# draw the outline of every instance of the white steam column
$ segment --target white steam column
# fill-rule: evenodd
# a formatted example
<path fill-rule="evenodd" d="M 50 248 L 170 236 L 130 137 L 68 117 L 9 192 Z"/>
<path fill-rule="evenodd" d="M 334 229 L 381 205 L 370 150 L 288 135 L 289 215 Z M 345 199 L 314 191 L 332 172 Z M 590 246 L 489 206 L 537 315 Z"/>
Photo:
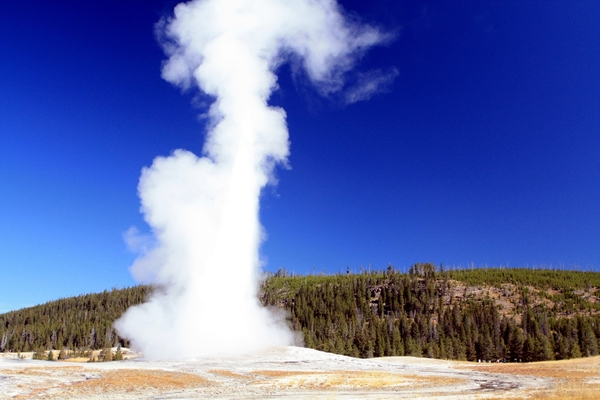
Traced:
<path fill-rule="evenodd" d="M 159 36 L 168 58 L 162 70 L 163 78 L 184 88 L 194 85 L 215 99 L 209 110 L 208 132 L 202 158 L 184 150 L 176 150 L 170 157 L 157 157 L 151 167 L 143 169 L 139 185 L 139 194 L 145 219 L 152 228 L 153 244 L 143 250 L 131 269 L 136 280 L 154 282 L 163 288 L 144 304 L 130 308 L 116 324 L 119 334 L 126 337 L 149 359 L 168 359 L 236 355 L 260 350 L 269 346 L 294 344 L 294 337 L 282 319 L 262 308 L 257 299 L 261 234 L 259 219 L 259 196 L 262 188 L 271 181 L 273 168 L 278 164 L 285 164 L 289 153 L 289 143 L 284 110 L 267 105 L 270 94 L 278 86 L 275 71 L 283 62 L 291 61 L 301 67 L 320 92 L 325 95 L 343 89 L 343 75 L 352 68 L 354 61 L 369 47 L 386 39 L 377 30 L 345 19 L 337 3 L 327 0 L 201 0 L 177 5 L 172 18 L 161 21 L 157 26 Z M 378 85 L 393 79 L 394 72 L 387 74 L 370 73 L 370 78 L 351 90 L 349 101 L 364 98 L 376 91 Z"/>

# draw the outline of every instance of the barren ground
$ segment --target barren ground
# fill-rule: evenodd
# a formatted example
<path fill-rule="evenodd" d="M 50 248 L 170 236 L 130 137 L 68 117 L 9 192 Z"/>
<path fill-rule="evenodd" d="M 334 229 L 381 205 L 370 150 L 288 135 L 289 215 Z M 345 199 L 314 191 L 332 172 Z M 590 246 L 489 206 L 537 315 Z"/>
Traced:
<path fill-rule="evenodd" d="M 357 359 L 296 347 L 272 348 L 260 354 L 235 358 L 158 362 L 132 358 L 126 361 L 101 363 L 50 362 L 27 359 L 17 359 L 15 354 L 0 354 L 0 398 L 105 399 L 191 399 L 196 398 L 241 399 L 283 398 L 290 399 L 376 399 L 434 397 L 439 399 L 512 398 L 572 398 L 576 399 L 597 398 L 600 388 L 600 357 L 564 361 L 523 364 L 486 364 L 444 361 L 410 357 L 397 357 L 369 359 Z"/>

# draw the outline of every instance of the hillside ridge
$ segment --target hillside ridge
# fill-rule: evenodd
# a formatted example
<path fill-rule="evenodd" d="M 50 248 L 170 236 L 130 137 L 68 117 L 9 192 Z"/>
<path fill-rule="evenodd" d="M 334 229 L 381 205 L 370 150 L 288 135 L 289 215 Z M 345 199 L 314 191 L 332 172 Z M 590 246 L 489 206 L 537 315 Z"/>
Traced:
<path fill-rule="evenodd" d="M 384 271 L 352 274 L 292 276 L 283 270 L 266 277 L 259 296 L 265 306 L 283 308 L 289 313 L 289 323 L 294 330 L 303 332 L 306 347 L 356 357 L 391 356 L 406 355 L 446 359 L 530 361 L 573 358 L 596 355 L 600 346 L 600 273 L 556 270 L 533 270 L 521 268 L 498 268 L 463 270 L 448 270 L 429 263 L 420 263 L 412 266 L 408 273 L 401 273 L 391 266 Z M 38 349 L 98 349 L 120 345 L 129 348 L 127 340 L 118 336 L 111 324 L 129 307 L 143 302 L 153 289 L 149 286 L 137 286 L 53 301 L 42 305 L 0 314 L 0 351 L 32 351 Z"/>

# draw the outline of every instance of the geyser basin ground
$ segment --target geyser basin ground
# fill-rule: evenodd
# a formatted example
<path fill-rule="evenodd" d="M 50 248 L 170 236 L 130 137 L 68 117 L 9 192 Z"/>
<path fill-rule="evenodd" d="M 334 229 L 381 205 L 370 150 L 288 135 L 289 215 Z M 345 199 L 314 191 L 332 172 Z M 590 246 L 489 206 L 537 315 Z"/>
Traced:
<path fill-rule="evenodd" d="M 564 361 L 523 364 L 486 364 L 455 362 L 409 357 L 357 359 L 296 347 L 279 347 L 251 356 L 220 359 L 205 359 L 171 362 L 145 361 L 138 359 L 119 362 L 93 363 L 52 362 L 16 359 L 14 355 L 1 355 L 0 360 L 0 398 L 115 399 L 159 398 L 164 399 L 204 398 L 235 399 L 289 398 L 294 399 L 330 398 L 356 399 L 371 398 L 375 399 L 429 397 L 444 399 L 483 398 L 515 398 L 545 396 L 560 398 L 590 395 L 600 388 L 600 357 Z"/>

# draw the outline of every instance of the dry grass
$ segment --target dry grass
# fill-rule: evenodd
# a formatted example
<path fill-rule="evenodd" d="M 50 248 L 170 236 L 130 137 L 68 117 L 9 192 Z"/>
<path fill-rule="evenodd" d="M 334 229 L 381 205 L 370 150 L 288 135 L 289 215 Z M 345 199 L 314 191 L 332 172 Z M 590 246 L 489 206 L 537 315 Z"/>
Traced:
<path fill-rule="evenodd" d="M 256 370 L 245 373 L 223 369 L 213 369 L 205 372 L 230 379 L 229 383 L 219 381 L 216 376 L 213 381 L 194 374 L 160 370 L 135 370 L 131 369 L 105 370 L 68 366 L 69 367 L 30 368 L 5 372 L 43 378 L 33 386 L 28 386 L 26 391 L 17 398 L 26 399 L 43 397 L 50 398 L 83 398 L 99 396 L 121 396 L 146 397 L 168 392 L 190 389 L 207 390 L 209 394 L 214 390 L 218 391 L 227 387 L 253 387 L 257 390 L 284 390 L 316 392 L 321 391 L 325 392 L 366 390 L 380 390 L 438 388 L 441 392 L 444 387 L 462 384 L 465 380 L 456 378 L 408 375 L 383 371 L 357 371 L 353 370 L 327 371 Z M 70 382 L 61 379 L 70 374 Z"/>
<path fill-rule="evenodd" d="M 203 386 L 208 386 L 213 383 L 199 376 L 193 374 L 160 370 L 134 370 L 125 369 L 102 372 L 101 377 L 76 383 L 69 387 L 67 391 L 69 395 L 80 396 L 87 394 L 109 392 L 113 393 L 118 392 L 132 393 L 133 392 L 164 391 L 182 389 L 186 389 Z"/>
<path fill-rule="evenodd" d="M 242 380 L 246 384 L 265 386 L 273 386 L 279 389 L 322 390 L 329 390 L 347 388 L 378 389 L 412 385 L 416 387 L 431 387 L 463 384 L 464 380 L 456 378 L 440 377 L 427 377 L 412 375 L 404 375 L 379 371 L 301 371 L 271 370 L 260 370 L 252 371 L 247 376 L 226 370 L 211 370 L 207 372 L 230 378 Z"/>
<path fill-rule="evenodd" d="M 18 369 L 6 369 L 0 370 L 0 375 L 30 377 L 34 380 L 25 380 L 26 384 L 18 384 L 17 388 L 26 389 L 25 393 L 14 396 L 14 398 L 27 399 L 41 396 L 67 398 L 83 398 L 90 395 L 112 393 L 138 393 L 157 392 L 198 387 L 206 387 L 214 384 L 208 380 L 193 374 L 159 370 L 133 370 L 127 369 L 103 371 L 87 369 L 75 366 L 67 366 L 63 367 L 30 368 Z M 86 375 L 98 376 L 89 380 Z M 73 381 L 73 376 L 79 376 Z M 67 377 L 67 382 L 63 379 Z"/>
<path fill-rule="evenodd" d="M 239 374 L 231 371 L 225 370 L 209 370 L 208 372 L 212 374 L 218 375 L 223 377 L 237 379 L 242 379 L 246 380 L 251 379 L 253 378 L 246 375 Z"/>
<path fill-rule="evenodd" d="M 527 363 L 505 363 L 475 364 L 471 367 L 461 367 L 464 368 L 487 372 L 502 373 L 521 375 L 528 375 L 540 377 L 573 380 L 581 380 L 600 376 L 600 356 L 568 360 Z"/>
<path fill-rule="evenodd" d="M 25 393 L 13 396 L 16 399 L 26 399 L 45 395 L 50 390 L 60 388 L 66 385 L 63 381 L 61 384 L 61 377 L 79 373 L 84 369 L 80 367 L 69 366 L 65 367 L 30 368 L 18 369 L 6 369 L 0 370 L 0 374 L 8 376 L 19 377 L 25 377 L 25 384 L 21 384 L 15 385 L 20 389 L 25 389 Z"/>
<path fill-rule="evenodd" d="M 48 376 L 55 376 L 56 374 L 80 372 L 83 371 L 83 367 L 69 366 L 63 367 L 50 367 L 40 368 L 36 367 L 32 368 L 14 369 L 4 369 L 0 370 L 0 374 L 5 375 L 20 375 L 41 376 L 43 377 Z"/>
<path fill-rule="evenodd" d="M 310 375 L 327 374 L 332 372 L 307 371 L 300 371 L 278 370 L 259 370 L 257 371 L 253 371 L 252 374 L 274 378 L 278 378 L 294 376 L 303 375 Z"/>
<path fill-rule="evenodd" d="M 1 369 L 0 374 L 15 377 L 21 390 L 20 398 L 88 398 L 92 397 L 109 398 L 148 398 L 168 393 L 190 390 L 207 398 L 220 393 L 229 393 L 239 394 L 249 390 L 253 393 L 271 393 L 275 390 L 309 394 L 321 392 L 331 394 L 338 392 L 369 393 L 373 391 L 391 393 L 400 392 L 431 397 L 446 396 L 451 393 L 459 397 L 462 389 L 469 389 L 471 394 L 474 382 L 481 382 L 470 374 L 452 375 L 456 369 L 494 374 L 504 374 L 516 377 L 506 380 L 525 383 L 520 389 L 511 388 L 507 390 L 494 386 L 482 387 L 481 397 L 534 399 L 600 399 L 600 356 L 587 358 L 560 361 L 529 363 L 487 364 L 456 362 L 443 362 L 449 366 L 436 372 L 443 375 L 417 374 L 415 370 L 405 371 L 379 369 L 373 370 L 350 369 L 342 370 L 281 370 L 276 367 L 271 369 L 239 370 L 235 368 L 227 368 L 204 370 L 201 376 L 188 372 L 167 371 L 160 369 L 110 369 L 54 363 L 43 367 L 33 364 L 31 368 Z M 490 382 L 503 382 L 503 378 L 491 375 Z M 544 378 L 537 381 L 531 377 Z"/>
<path fill-rule="evenodd" d="M 596 380 L 600 377 L 600 356 L 587 358 L 530 363 L 519 363 L 479 365 L 472 369 L 480 371 L 518 375 L 526 375 L 545 378 L 551 378 L 555 383 L 554 388 L 547 390 L 532 390 L 527 392 L 523 399 L 545 399 L 549 400 L 568 399 L 600 399 L 600 381 Z"/>
<path fill-rule="evenodd" d="M 331 390 L 348 388 L 357 389 L 384 389 L 411 385 L 417 387 L 433 387 L 463 384 L 465 380 L 457 378 L 441 377 L 426 377 L 414 375 L 404 375 L 382 371 L 330 371 L 326 372 L 312 371 L 297 371 L 261 370 L 252 373 L 269 379 L 257 380 L 257 384 L 266 384 L 273 385 L 280 389 L 291 388 L 305 390 Z"/>
<path fill-rule="evenodd" d="M 48 390 L 48 388 L 34 388 L 36 389 L 32 389 L 30 393 L 23 395 L 18 395 L 12 397 L 15 399 L 30 399 L 30 398 L 43 396 Z"/>
<path fill-rule="evenodd" d="M 90 357 L 74 357 L 64 360 L 59 360 L 59 362 L 72 363 L 81 363 L 88 362 L 89 358 Z"/>
<path fill-rule="evenodd" d="M 586 385 L 586 387 L 582 387 L 580 383 L 563 382 L 559 384 L 551 390 L 547 391 L 533 391 L 528 394 L 527 399 L 543 399 L 548 400 L 571 399 L 577 400 L 590 399 L 598 399 L 600 396 L 600 385 L 596 384 L 592 385 Z"/>

